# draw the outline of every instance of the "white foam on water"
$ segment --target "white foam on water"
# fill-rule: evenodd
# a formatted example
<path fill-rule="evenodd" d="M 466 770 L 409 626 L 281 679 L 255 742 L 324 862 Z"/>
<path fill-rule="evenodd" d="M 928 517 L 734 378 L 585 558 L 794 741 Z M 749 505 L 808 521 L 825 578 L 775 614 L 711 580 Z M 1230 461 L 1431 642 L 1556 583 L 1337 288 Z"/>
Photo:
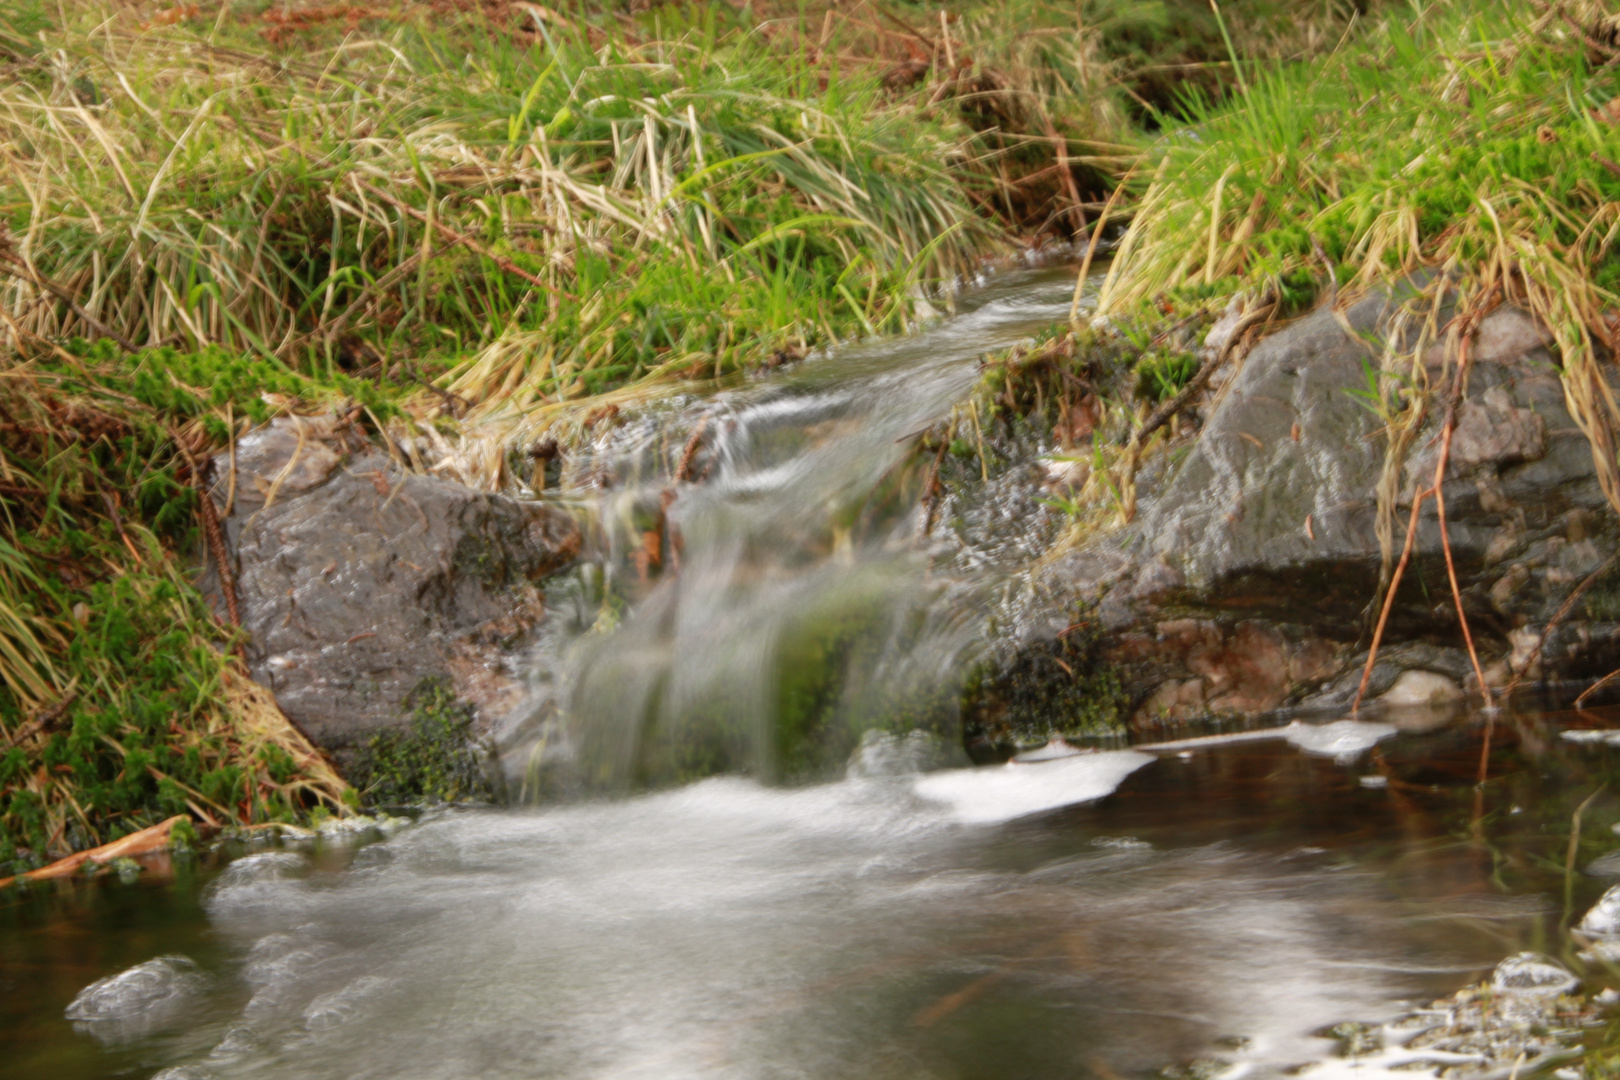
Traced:
<path fill-rule="evenodd" d="M 1290 744 L 1309 754 L 1349 760 L 1365 752 L 1382 740 L 1398 733 L 1398 729 L 1392 724 L 1353 720 L 1340 720 L 1320 725 L 1295 724 L 1286 729 L 1285 737 Z"/>
<path fill-rule="evenodd" d="M 1111 794 L 1132 773 L 1156 759 L 1150 755 L 1127 750 L 1074 755 L 1035 763 L 1011 762 L 1001 767 L 959 769 L 929 774 L 916 781 L 915 790 L 923 798 L 948 805 L 955 819 L 965 824 L 997 823 L 1066 806 L 1093 801 Z"/>

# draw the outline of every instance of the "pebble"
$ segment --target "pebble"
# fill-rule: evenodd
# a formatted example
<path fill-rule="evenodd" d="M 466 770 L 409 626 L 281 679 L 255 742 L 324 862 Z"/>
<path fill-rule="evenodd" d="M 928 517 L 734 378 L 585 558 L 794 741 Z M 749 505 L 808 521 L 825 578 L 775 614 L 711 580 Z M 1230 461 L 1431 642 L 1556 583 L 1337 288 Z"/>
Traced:
<path fill-rule="evenodd" d="M 1502 961 L 1492 975 L 1492 989 L 1501 994 L 1553 996 L 1572 992 L 1580 986 L 1580 980 L 1557 961 L 1543 954 L 1528 951 L 1516 954 Z"/>
<path fill-rule="evenodd" d="M 1620 936 L 1620 886 L 1614 886 L 1607 890 L 1597 903 L 1583 917 L 1576 929 L 1579 933 L 1592 937 L 1611 937 Z"/>
<path fill-rule="evenodd" d="M 203 989 L 209 980 L 188 957 L 180 956 L 164 956 L 137 965 L 121 973 L 98 980 L 80 992 L 64 1012 L 68 1020 L 93 1022 L 125 1020 L 170 1005 Z"/>

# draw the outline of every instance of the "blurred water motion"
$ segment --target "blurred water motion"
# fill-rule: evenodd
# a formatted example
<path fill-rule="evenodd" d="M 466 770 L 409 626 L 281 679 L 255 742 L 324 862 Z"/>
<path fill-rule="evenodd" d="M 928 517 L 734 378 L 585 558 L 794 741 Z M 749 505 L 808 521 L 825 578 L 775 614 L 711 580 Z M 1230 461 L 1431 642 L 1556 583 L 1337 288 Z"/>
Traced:
<path fill-rule="evenodd" d="M 1075 285 L 1072 268 L 1010 272 L 962 300 L 962 312 L 914 336 L 849 345 L 754 386 L 624 424 L 571 467 L 574 480 L 592 476 L 605 492 L 586 500 L 593 525 L 581 575 L 552 590 L 553 636 L 535 660 L 536 704 L 499 736 L 513 791 L 535 792 L 541 766 L 564 765 L 565 782 L 610 789 L 742 770 L 768 779 L 820 775 L 841 766 L 867 728 L 906 718 L 954 734 L 954 686 L 982 647 L 991 600 L 1045 538 L 1028 524 L 1018 532 L 1026 550 L 971 552 L 972 572 L 962 572 L 963 552 L 922 528 L 922 477 L 896 473 L 914 457 L 916 437 L 948 418 L 979 374 L 979 358 L 1066 319 Z M 675 486 L 681 462 L 702 472 L 702 483 Z"/>

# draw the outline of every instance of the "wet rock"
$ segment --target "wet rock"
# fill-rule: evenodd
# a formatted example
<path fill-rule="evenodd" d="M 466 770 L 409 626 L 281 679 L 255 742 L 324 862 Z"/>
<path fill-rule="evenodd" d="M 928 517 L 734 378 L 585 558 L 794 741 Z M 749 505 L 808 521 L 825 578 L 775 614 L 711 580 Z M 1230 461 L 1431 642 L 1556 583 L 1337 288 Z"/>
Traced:
<path fill-rule="evenodd" d="M 406 470 L 337 418 L 287 417 L 260 428 L 238 441 L 233 464 L 228 454 L 216 458 L 214 494 L 235 561 L 236 588 L 254 676 L 273 690 L 282 709 L 323 747 L 341 752 L 360 745 L 377 732 L 406 726 L 411 695 L 428 679 L 446 683 L 487 722 L 511 710 L 522 696 L 518 681 L 503 667 L 507 655 L 525 644 L 544 611 L 535 583 L 575 557 L 580 540 L 574 521 L 558 510 L 472 490 L 449 480 Z"/>
<path fill-rule="evenodd" d="M 1490 986 L 1499 993 L 1519 995 L 1554 996 L 1574 992 L 1580 985 L 1580 980 L 1553 958 L 1534 952 L 1521 952 L 1502 961 L 1493 972 Z"/>
<path fill-rule="evenodd" d="M 846 774 L 851 779 L 916 775 L 936 769 L 966 765 L 968 761 L 959 743 L 919 730 L 900 735 L 873 729 L 865 732 L 847 767 Z"/>
<path fill-rule="evenodd" d="M 1585 875 L 1596 878 L 1620 879 L 1620 851 L 1614 851 L 1598 857 L 1586 865 L 1582 870 Z"/>
<path fill-rule="evenodd" d="M 1577 933 L 1590 939 L 1597 938 L 1613 938 L 1620 937 L 1620 886 L 1615 886 L 1607 890 L 1597 903 L 1585 914 L 1576 928 Z"/>
<path fill-rule="evenodd" d="M 1356 395 L 1397 310 L 1389 299 L 1375 295 L 1337 313 L 1319 308 L 1259 343 L 1219 394 L 1206 401 L 1203 428 L 1157 472 L 1143 469 L 1137 522 L 1049 563 L 1038 587 L 1090 604 L 1106 633 L 1098 646 L 1125 683 L 1136 725 L 1202 714 L 1252 715 L 1291 706 L 1342 707 L 1358 687 L 1384 558 L 1377 534 L 1377 498 L 1386 449 L 1382 422 Z M 1450 545 L 1488 685 L 1501 686 L 1521 671 L 1534 680 L 1596 677 L 1620 664 L 1620 568 L 1600 577 L 1534 656 L 1543 632 L 1572 589 L 1620 547 L 1620 529 L 1597 480 L 1590 447 L 1568 412 L 1544 331 L 1523 311 L 1503 306 L 1481 322 L 1466 396 L 1459 407 L 1445 487 Z M 1419 513 L 1413 558 L 1395 603 L 1367 696 L 1393 706 L 1432 705 L 1476 691 L 1478 678 L 1463 648 L 1449 593 L 1437 517 L 1431 499 Z M 1434 475 L 1441 409 L 1431 409 L 1401 475 L 1393 545 L 1402 546 L 1413 487 Z"/>
<path fill-rule="evenodd" d="M 1351 761 L 1374 746 L 1378 742 L 1396 734 L 1397 728 L 1392 724 L 1350 720 L 1342 720 L 1320 725 L 1298 724 L 1291 725 L 1286 736 L 1288 742 L 1309 754 L 1330 757 L 1342 762 Z"/>
<path fill-rule="evenodd" d="M 120 1043 L 141 1037 L 173 1020 L 191 1003 L 208 989 L 211 981 L 191 960 L 182 956 L 164 956 L 145 962 L 118 974 L 96 981 L 79 993 L 66 1009 L 64 1016 L 74 1022 L 77 1029 L 107 1043 Z"/>
<path fill-rule="evenodd" d="M 1389 689 L 1379 696 L 1378 700 L 1390 706 L 1434 706 L 1457 700 L 1463 696 L 1462 688 L 1453 680 L 1442 674 L 1418 669 L 1411 669 L 1401 673 Z"/>
<path fill-rule="evenodd" d="M 1521 953 L 1502 962 L 1489 983 L 1467 988 L 1379 1027 L 1348 1023 L 1318 1034 L 1338 1040 L 1338 1054 L 1357 1059 L 1356 1067 L 1369 1075 L 1396 1075 L 1405 1071 L 1460 1080 L 1504 1080 L 1532 1076 L 1581 1056 L 1584 1029 L 1601 1022 L 1596 1006 L 1575 995 L 1579 982 L 1557 962 L 1537 953 Z"/>

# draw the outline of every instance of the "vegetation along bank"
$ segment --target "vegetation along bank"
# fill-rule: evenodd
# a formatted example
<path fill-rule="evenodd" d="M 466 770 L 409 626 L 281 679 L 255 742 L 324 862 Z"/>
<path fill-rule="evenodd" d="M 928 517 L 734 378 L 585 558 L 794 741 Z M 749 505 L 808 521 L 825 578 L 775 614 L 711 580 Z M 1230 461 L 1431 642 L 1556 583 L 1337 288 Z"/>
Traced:
<path fill-rule="evenodd" d="M 237 614 L 202 600 L 197 574 L 224 561 L 236 443 L 274 417 L 334 415 L 378 448 L 443 442 L 454 479 L 488 491 L 536 479 L 530 447 L 554 446 L 669 386 L 737 377 L 839 339 L 907 330 L 939 303 L 936 291 L 1021 246 L 1124 233 L 1095 323 L 1077 328 L 1048 377 L 1094 383 L 1090 430 L 1067 418 L 1062 441 L 1089 458 L 1084 482 L 1056 494 L 1086 528 L 1135 516 L 1135 488 L 1193 427 L 1182 388 L 1203 386 L 1193 338 L 1236 298 L 1240 343 L 1330 292 L 1340 301 L 1401 283 L 1431 305 L 1367 375 L 1365 402 L 1384 426 L 1378 536 L 1395 562 L 1401 463 L 1465 362 L 1464 333 L 1503 301 L 1525 306 L 1550 330 L 1571 417 L 1602 448 L 1614 406 L 1599 366 L 1610 341 L 1612 208 L 1620 157 L 1610 110 L 1614 30 L 1597 9 L 1509 4 L 1123 3 L 674 5 L 588 11 L 446 0 L 425 5 L 12 5 L 0 25 L 4 305 L 4 633 L 0 640 L 4 844 L 27 865 L 185 815 L 215 826 L 287 819 L 364 800 L 245 675 Z M 1025 395 L 1053 414 L 1080 401 L 1045 391 Z M 1605 493 L 1616 491 L 1612 452 L 1596 455 Z M 1447 357 L 1436 372 L 1419 360 L 1434 343 Z"/>

